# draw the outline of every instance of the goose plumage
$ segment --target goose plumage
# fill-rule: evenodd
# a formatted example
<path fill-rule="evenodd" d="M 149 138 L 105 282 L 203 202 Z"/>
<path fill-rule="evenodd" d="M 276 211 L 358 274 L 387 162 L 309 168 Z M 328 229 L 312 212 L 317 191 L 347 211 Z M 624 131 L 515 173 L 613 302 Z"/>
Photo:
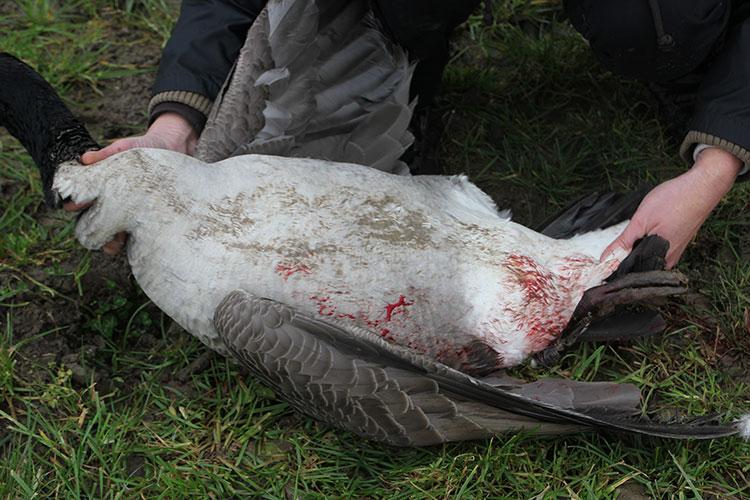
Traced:
<path fill-rule="evenodd" d="M 76 133 L 61 136 L 50 127 L 30 132 L 51 139 L 39 145 L 27 138 L 29 116 L 17 100 L 28 97 L 17 82 L 31 80 L 55 110 L 62 106 L 49 85 L 20 61 L 6 55 L 0 57 L 2 123 L 26 145 L 42 171 L 47 199 L 96 200 L 78 219 L 75 235 L 86 248 L 97 249 L 122 230 L 130 234 L 126 252 L 136 280 L 156 305 L 211 348 L 231 355 L 302 412 L 367 437 L 399 445 L 421 446 L 531 428 L 547 434 L 598 428 L 677 438 L 709 438 L 737 434 L 738 426 L 704 421 L 671 426 L 639 419 L 640 392 L 633 385 L 549 380 L 527 383 L 497 375 L 499 369 L 516 365 L 555 344 L 593 290 L 617 291 L 638 281 L 626 277 L 604 285 L 627 257 L 619 252 L 599 263 L 599 255 L 625 224 L 614 200 L 606 197 L 577 204 L 549 232 L 566 239 L 555 239 L 515 223 L 465 176 L 407 176 L 399 157 L 412 140 L 407 128 L 413 104 L 407 100 L 411 67 L 405 53 L 380 32 L 366 2 L 271 0 L 248 34 L 245 46 L 213 109 L 194 158 L 166 150 L 132 149 L 85 168 L 74 159 L 95 143 L 69 113 L 45 114 Z M 680 291 L 680 282 L 670 273 L 646 274 L 645 282 L 662 294 Z M 66 154 L 49 155 L 50 146 L 62 136 Z"/>
<path fill-rule="evenodd" d="M 186 329 L 219 352 L 232 354 L 301 411 L 369 437 L 397 444 L 422 445 L 487 436 L 511 429 L 538 428 L 547 433 L 571 432 L 592 425 L 673 437 L 707 437 L 735 433 L 734 428 L 708 425 L 694 427 L 664 426 L 631 421 L 641 394 L 632 386 L 551 381 L 528 385 L 502 379 L 500 386 L 470 377 L 517 364 L 548 345 L 560 334 L 585 290 L 602 282 L 620 262 L 617 258 L 599 264 L 595 257 L 618 229 L 591 233 L 569 240 L 554 240 L 509 221 L 476 196 L 481 193 L 463 177 L 401 177 L 357 165 L 262 156 L 239 156 L 211 164 L 163 150 L 130 150 L 90 168 L 71 163 L 60 166 L 54 184 L 62 198 L 97 201 L 78 221 L 75 234 L 86 248 L 99 248 L 117 232 L 129 232 L 128 258 L 137 281 L 152 301 Z"/>
<path fill-rule="evenodd" d="M 624 254 L 599 263 L 598 256 L 623 227 L 618 225 L 565 240 L 554 240 L 511 221 L 494 207 L 493 202 L 464 176 L 399 177 L 359 165 L 256 155 L 234 157 L 212 164 L 166 150 L 135 149 L 104 160 L 91 169 L 72 163 L 60 166 L 53 185 L 62 198 L 98 201 L 79 219 L 75 233 L 85 248 L 98 249 L 120 230 L 129 233 L 128 258 L 138 283 L 160 308 L 213 349 L 224 350 L 212 322 L 213 312 L 223 297 L 236 288 L 262 290 L 263 296 L 316 316 L 341 320 L 370 330 L 389 341 L 470 373 L 514 366 L 549 345 L 563 330 L 585 290 L 601 284 L 616 269 Z"/>

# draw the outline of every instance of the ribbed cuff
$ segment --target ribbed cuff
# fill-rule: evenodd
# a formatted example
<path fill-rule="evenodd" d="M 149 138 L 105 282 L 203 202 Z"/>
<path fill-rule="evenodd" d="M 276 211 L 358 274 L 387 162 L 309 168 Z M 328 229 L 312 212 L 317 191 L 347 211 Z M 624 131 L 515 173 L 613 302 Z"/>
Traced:
<path fill-rule="evenodd" d="M 743 147 L 708 133 L 695 131 L 689 131 L 684 140 L 680 148 L 680 156 L 688 163 L 692 163 L 694 150 L 696 146 L 702 144 L 721 149 L 739 158 L 746 166 L 750 164 L 750 151 Z M 738 176 L 738 180 L 748 180 L 750 173 L 747 169 L 743 169 L 742 173 Z"/>
<path fill-rule="evenodd" d="M 168 102 L 174 102 L 186 105 L 196 110 L 207 117 L 212 106 L 211 100 L 200 94 L 186 91 L 168 91 L 158 93 L 152 97 L 149 103 L 148 112 L 150 117 L 155 106 L 161 103 Z"/>

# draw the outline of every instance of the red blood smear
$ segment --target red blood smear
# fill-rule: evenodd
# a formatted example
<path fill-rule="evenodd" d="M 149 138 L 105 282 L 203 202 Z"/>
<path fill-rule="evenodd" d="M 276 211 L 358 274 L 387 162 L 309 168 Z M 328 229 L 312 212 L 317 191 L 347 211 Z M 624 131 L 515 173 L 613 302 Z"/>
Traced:
<path fill-rule="evenodd" d="M 541 269 L 539 265 L 532 259 L 526 256 L 512 254 L 507 259 L 509 269 L 515 272 L 519 283 L 522 286 L 525 298 L 529 302 L 547 302 L 553 285 L 553 278 L 552 274 Z"/>
<path fill-rule="evenodd" d="M 514 311 L 514 316 L 520 330 L 526 332 L 531 352 L 535 352 L 545 348 L 560 334 L 570 319 L 569 315 L 575 306 L 573 296 L 573 290 L 578 283 L 582 270 L 592 264 L 592 259 L 572 256 L 560 267 L 564 274 L 555 274 L 539 265 L 536 261 L 527 256 L 512 254 L 507 259 L 506 265 L 516 276 L 524 296 L 525 302 L 522 311 Z"/>
<path fill-rule="evenodd" d="M 318 304 L 318 314 L 325 316 L 332 316 L 335 312 L 335 306 L 329 305 L 330 298 L 326 296 L 321 296 L 313 295 L 309 297 Z"/>
<path fill-rule="evenodd" d="M 370 319 L 364 312 L 360 311 L 355 314 L 337 312 L 337 307 L 332 301 L 330 296 L 326 295 L 312 295 L 308 297 L 318 305 L 318 313 L 322 316 L 333 316 L 339 319 L 349 319 L 353 321 L 360 321 L 366 325 L 371 331 L 379 331 L 380 336 L 388 340 L 394 340 L 390 328 L 381 328 L 381 325 L 387 322 L 391 322 L 394 316 L 404 313 L 406 307 L 413 305 L 414 301 L 408 301 L 404 295 L 399 295 L 398 300 L 394 303 L 387 304 L 385 310 L 385 317 L 381 319 Z M 327 291 L 324 293 L 340 294 L 340 292 L 332 291 Z"/>
<path fill-rule="evenodd" d="M 307 266 L 303 264 L 295 264 L 291 265 L 289 264 L 279 263 L 275 268 L 275 270 L 285 281 L 291 276 L 296 273 L 311 274 L 311 269 Z"/>
<path fill-rule="evenodd" d="M 407 302 L 404 295 L 400 295 L 398 301 L 392 304 L 388 304 L 386 307 L 386 316 L 385 321 L 390 321 L 395 310 L 400 307 L 405 307 L 413 304 L 413 302 Z"/>

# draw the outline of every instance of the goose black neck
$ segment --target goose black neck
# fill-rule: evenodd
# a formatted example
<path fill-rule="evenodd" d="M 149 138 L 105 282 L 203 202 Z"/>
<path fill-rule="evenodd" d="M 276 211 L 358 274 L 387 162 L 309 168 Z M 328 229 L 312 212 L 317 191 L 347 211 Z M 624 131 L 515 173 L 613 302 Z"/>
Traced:
<path fill-rule="evenodd" d="M 99 147 L 85 128 L 72 114 L 49 83 L 30 67 L 18 59 L 6 53 L 0 53 L 0 126 L 4 126 L 8 132 L 19 140 L 32 157 L 40 171 L 46 203 L 51 206 L 57 205 L 58 201 L 51 188 L 55 172 L 60 163 L 78 158 L 89 149 L 95 149 Z"/>

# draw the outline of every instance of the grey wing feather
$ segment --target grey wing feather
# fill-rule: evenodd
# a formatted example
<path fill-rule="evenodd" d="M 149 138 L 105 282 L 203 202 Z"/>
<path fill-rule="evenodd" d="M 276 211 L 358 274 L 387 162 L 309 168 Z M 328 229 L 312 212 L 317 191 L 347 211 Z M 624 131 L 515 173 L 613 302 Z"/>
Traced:
<path fill-rule="evenodd" d="M 268 92 L 267 87 L 256 88 L 251 85 L 237 85 L 237 81 L 253 81 L 269 70 L 273 69 L 273 64 L 268 43 L 268 13 L 264 8 L 249 31 L 246 41 L 230 73 L 214 103 L 195 151 L 195 156 L 203 161 L 211 163 L 230 157 L 235 150 L 247 141 L 247 136 L 253 136 L 262 129 L 265 122 L 263 115 Z"/>
<path fill-rule="evenodd" d="M 419 373 L 375 361 L 379 355 L 378 348 L 365 344 L 349 344 L 342 349 L 331 343 L 329 325 L 296 313 L 290 308 L 272 301 L 256 298 L 242 292 L 234 292 L 217 310 L 215 321 L 217 329 L 236 358 L 256 376 L 272 387 L 297 410 L 323 421 L 367 437 L 397 445 L 421 446 L 452 441 L 481 438 L 511 430 L 534 429 L 553 434 L 581 430 L 578 426 L 555 423 L 545 424 L 529 418 L 500 410 L 469 400 L 464 401 L 443 394 L 438 383 Z"/>
<path fill-rule="evenodd" d="M 409 171 L 399 158 L 414 140 L 408 129 L 414 105 L 409 102 L 409 87 L 413 69 L 404 50 L 388 40 L 375 24 L 367 1 L 318 0 L 314 2 L 298 0 L 271 0 L 250 29 L 236 65 L 214 106 L 198 145 L 196 155 L 204 161 L 212 162 L 240 154 L 255 153 L 314 158 L 363 164 L 394 173 L 405 173 Z"/>
<path fill-rule="evenodd" d="M 510 379 L 477 379 L 430 360 L 406 349 L 391 345 L 366 330 L 324 322 L 274 301 L 255 297 L 243 291 L 235 291 L 228 295 L 215 311 L 215 327 L 231 353 L 255 375 L 271 386 L 296 409 L 330 424 L 370 438 L 398 445 L 421 446 L 452 441 L 477 439 L 509 431 L 536 429 L 541 433 L 554 434 L 579 431 L 592 427 L 679 438 L 707 438 L 735 434 L 734 427 L 714 425 L 662 425 L 635 419 L 641 395 L 634 386 L 625 384 L 589 383 L 550 379 L 527 384 Z"/>

